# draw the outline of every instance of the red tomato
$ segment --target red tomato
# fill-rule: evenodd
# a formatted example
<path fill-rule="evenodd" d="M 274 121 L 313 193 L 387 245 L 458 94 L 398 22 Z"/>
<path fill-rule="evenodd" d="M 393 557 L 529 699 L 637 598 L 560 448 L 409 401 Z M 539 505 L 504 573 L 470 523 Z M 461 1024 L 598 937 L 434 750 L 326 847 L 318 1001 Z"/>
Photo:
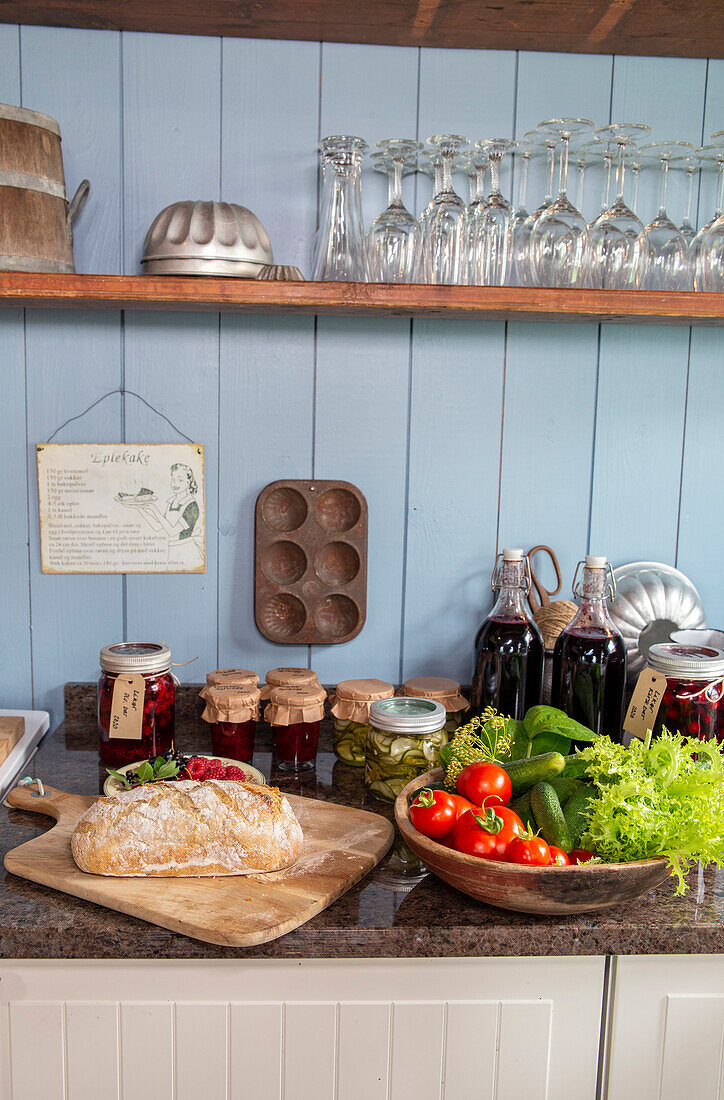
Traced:
<path fill-rule="evenodd" d="M 472 803 L 469 799 L 465 798 L 461 795 L 456 793 L 450 792 L 450 796 L 455 802 L 457 810 L 457 819 L 467 810 L 470 809 L 480 810 L 480 806 Z"/>
<path fill-rule="evenodd" d="M 458 816 L 458 809 L 452 796 L 445 791 L 422 788 L 410 806 L 410 816 L 413 826 L 420 832 L 429 838 L 438 839 L 445 836 L 451 832 Z"/>
<path fill-rule="evenodd" d="M 568 855 L 561 849 L 553 845 L 549 845 L 552 865 L 565 866 L 570 865 L 571 861 Z"/>
<path fill-rule="evenodd" d="M 456 823 L 452 836 L 452 847 L 462 853 L 495 860 L 504 860 L 506 850 L 513 839 L 523 834 L 524 829 L 520 818 L 506 806 L 493 806 L 479 812 L 472 810 L 464 812 Z"/>
<path fill-rule="evenodd" d="M 539 836 L 527 834 L 528 835 L 516 837 L 510 844 L 505 855 L 506 861 L 527 865 L 546 866 L 551 863 L 551 851 L 545 840 Z"/>
<path fill-rule="evenodd" d="M 456 786 L 458 793 L 468 799 L 476 805 L 507 805 L 512 795 L 512 786 L 510 778 L 504 769 L 495 764 L 487 762 L 477 762 L 464 767 L 457 777 Z"/>
<path fill-rule="evenodd" d="M 595 854 L 593 851 L 585 849 L 573 849 L 569 854 L 569 860 L 572 865 L 577 865 L 586 863 L 595 858 Z"/>

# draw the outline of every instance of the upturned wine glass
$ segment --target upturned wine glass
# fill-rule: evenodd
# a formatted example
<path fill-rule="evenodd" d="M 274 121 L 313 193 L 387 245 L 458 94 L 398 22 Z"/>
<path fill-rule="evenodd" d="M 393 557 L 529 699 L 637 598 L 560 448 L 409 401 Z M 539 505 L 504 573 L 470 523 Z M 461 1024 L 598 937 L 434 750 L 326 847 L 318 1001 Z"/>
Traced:
<path fill-rule="evenodd" d="M 594 125 L 590 120 L 569 118 L 565 119 L 553 119 L 541 124 L 539 129 L 558 134 L 561 146 L 558 196 L 537 218 L 531 236 L 531 256 L 536 283 L 543 286 L 581 286 L 584 278 L 584 261 L 587 229 L 585 219 L 567 198 L 568 147 L 571 136 L 591 129 Z"/>
<path fill-rule="evenodd" d="M 504 198 L 500 189 L 500 169 L 503 156 L 517 144 L 510 139 L 498 138 L 479 141 L 476 147 L 489 157 L 491 176 L 490 192 L 476 222 L 476 238 L 470 250 L 470 263 L 468 273 L 468 282 L 475 285 L 504 285 L 508 282 L 511 257 L 511 242 L 513 219 L 513 209 L 511 203 Z"/>
<path fill-rule="evenodd" d="M 483 224 L 482 217 L 487 201 L 485 194 L 485 175 L 490 165 L 490 159 L 487 153 L 476 149 L 461 158 L 460 167 L 468 177 L 470 199 L 467 210 L 467 220 L 465 240 L 465 261 L 468 280 L 477 263 L 477 257 L 483 232 Z"/>
<path fill-rule="evenodd" d="M 683 170 L 686 178 L 686 190 L 685 211 L 679 231 L 690 246 L 696 234 L 696 230 L 691 219 L 693 204 L 693 186 L 695 174 L 700 167 L 699 158 L 695 154 L 672 157 L 671 166 Z"/>
<path fill-rule="evenodd" d="M 627 146 L 634 144 L 636 138 L 651 131 L 646 124 L 616 123 L 598 128 L 594 133 L 603 141 L 615 140 L 618 151 L 618 160 L 616 174 L 616 196 L 612 205 L 601 213 L 589 227 L 586 260 L 588 286 L 608 289 L 630 289 L 636 286 L 636 242 L 643 228 L 642 222 L 624 201 L 625 152 Z"/>
<path fill-rule="evenodd" d="M 510 274 L 510 281 L 517 285 L 528 285 L 532 282 L 530 263 L 530 236 L 535 219 L 531 217 L 527 209 L 527 200 L 529 165 L 532 158 L 548 148 L 545 138 L 534 132 L 519 140 L 515 155 L 520 160 L 520 171 L 518 197 L 518 203 L 513 217 Z M 554 155 L 554 144 L 550 156 Z"/>
<path fill-rule="evenodd" d="M 660 183 L 659 208 L 656 217 L 645 226 L 638 239 L 636 249 L 636 284 L 638 288 L 654 290 L 685 290 L 691 287 L 691 272 L 688 262 L 688 247 L 685 239 L 666 213 L 666 201 L 669 165 L 673 157 L 694 149 L 692 143 L 679 141 L 649 143 L 638 148 L 645 161 L 660 164 Z"/>
<path fill-rule="evenodd" d="M 724 170 L 721 153 L 724 153 L 724 130 L 712 134 L 710 140 L 717 151 L 716 157 L 719 173 L 717 203 L 718 215 L 712 223 L 703 233 L 697 263 L 698 274 L 697 282 L 701 284 L 700 290 L 719 292 L 724 291 L 724 214 L 720 213 L 724 202 L 722 195 L 724 187 Z"/>
<path fill-rule="evenodd" d="M 369 276 L 361 206 L 361 162 L 368 145 L 362 138 L 344 135 L 325 137 L 319 147 L 323 168 L 323 185 L 322 208 L 313 267 L 313 279 L 318 280 L 345 281 L 367 281 Z"/>
<path fill-rule="evenodd" d="M 388 174 L 388 207 L 372 222 L 367 237 L 367 248 L 370 277 L 371 281 L 387 283 L 407 283 L 413 281 L 420 244 L 420 227 L 416 218 L 405 207 L 402 198 L 402 176 L 414 172 L 418 152 L 422 144 L 411 139 L 388 139 L 377 143 L 379 153 L 371 155 L 375 169 Z"/>
<path fill-rule="evenodd" d="M 465 233 L 467 221 L 467 206 L 453 188 L 452 172 L 455 155 L 468 144 L 467 139 L 458 135 L 436 135 L 427 140 L 433 152 L 437 152 L 442 160 L 442 175 L 440 188 L 433 197 L 431 207 L 423 227 L 422 254 L 422 273 L 425 282 L 443 284 L 465 282 Z"/>
<path fill-rule="evenodd" d="M 553 202 L 553 185 L 555 166 L 555 151 L 558 144 L 557 134 L 541 132 L 537 129 L 525 133 L 521 142 L 531 145 L 539 143 L 538 148 L 546 150 L 546 191 L 541 202 L 517 231 L 514 226 L 514 240 L 513 244 L 514 260 L 514 277 L 517 285 L 534 285 L 536 281 L 533 269 L 530 244 L 531 235 L 537 219 Z"/>
<path fill-rule="evenodd" d="M 695 151 L 695 156 L 702 167 L 715 165 L 717 169 L 717 187 L 714 214 L 705 225 L 701 227 L 689 245 L 689 261 L 692 271 L 694 289 L 698 291 L 704 290 L 704 274 L 702 266 L 702 249 L 708 232 L 724 212 L 724 145 L 713 145 L 700 146 Z"/>

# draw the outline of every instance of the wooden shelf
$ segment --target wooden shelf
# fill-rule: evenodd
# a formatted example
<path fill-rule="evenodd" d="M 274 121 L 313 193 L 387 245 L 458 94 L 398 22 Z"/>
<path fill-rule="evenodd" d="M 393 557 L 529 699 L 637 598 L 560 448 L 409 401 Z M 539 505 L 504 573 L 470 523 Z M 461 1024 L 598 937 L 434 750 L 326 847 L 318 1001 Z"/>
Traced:
<path fill-rule="evenodd" d="M 569 322 L 629 323 L 683 325 L 724 325 L 724 294 L 638 292 L 506 287 L 486 287 L 296 282 L 259 282 L 227 278 L 0 273 L 0 306 L 11 307 L 156 310 L 380 316 Z"/>
<path fill-rule="evenodd" d="M 265 0 L 264 4 L 233 0 L 207 0 L 202 5 L 192 0 L 0 0 L 0 22 L 104 29 L 300 40 L 462 48 L 509 49 L 718 58 L 724 57 L 724 30 L 720 0 L 645 0 L 504 0 L 367 0 L 366 4 L 353 4 L 346 0 Z"/>

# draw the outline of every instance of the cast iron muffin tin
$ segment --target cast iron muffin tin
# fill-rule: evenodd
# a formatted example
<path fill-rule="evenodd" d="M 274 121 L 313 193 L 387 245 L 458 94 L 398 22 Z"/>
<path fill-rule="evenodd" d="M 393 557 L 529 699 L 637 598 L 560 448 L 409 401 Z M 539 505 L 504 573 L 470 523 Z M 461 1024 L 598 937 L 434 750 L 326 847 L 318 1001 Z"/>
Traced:
<path fill-rule="evenodd" d="M 326 481 L 280 480 L 269 484 L 261 492 L 256 502 L 255 565 L 255 620 L 260 632 L 273 642 L 284 644 L 337 644 L 349 641 L 361 632 L 366 616 L 367 546 L 368 512 L 366 498 L 357 487 L 346 481 Z"/>

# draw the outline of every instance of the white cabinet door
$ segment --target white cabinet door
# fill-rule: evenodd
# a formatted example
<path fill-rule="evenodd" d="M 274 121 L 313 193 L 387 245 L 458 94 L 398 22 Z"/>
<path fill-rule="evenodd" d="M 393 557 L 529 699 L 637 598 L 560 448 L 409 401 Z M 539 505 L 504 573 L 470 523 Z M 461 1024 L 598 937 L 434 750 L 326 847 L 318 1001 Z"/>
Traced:
<path fill-rule="evenodd" d="M 675 955 L 622 957 L 615 960 L 609 1036 L 607 1100 L 724 1100 L 724 1071 L 721 1063 L 724 1046 L 724 957 L 717 955 Z"/>
<path fill-rule="evenodd" d="M 552 1100 L 595 1100 L 604 968 L 602 957 L 468 959 L 132 962 L 0 962 L 0 1100 L 142 1100 L 238 1100 L 256 1095 L 261 1100 L 458 1100 L 464 1096 L 484 1100 Z"/>

